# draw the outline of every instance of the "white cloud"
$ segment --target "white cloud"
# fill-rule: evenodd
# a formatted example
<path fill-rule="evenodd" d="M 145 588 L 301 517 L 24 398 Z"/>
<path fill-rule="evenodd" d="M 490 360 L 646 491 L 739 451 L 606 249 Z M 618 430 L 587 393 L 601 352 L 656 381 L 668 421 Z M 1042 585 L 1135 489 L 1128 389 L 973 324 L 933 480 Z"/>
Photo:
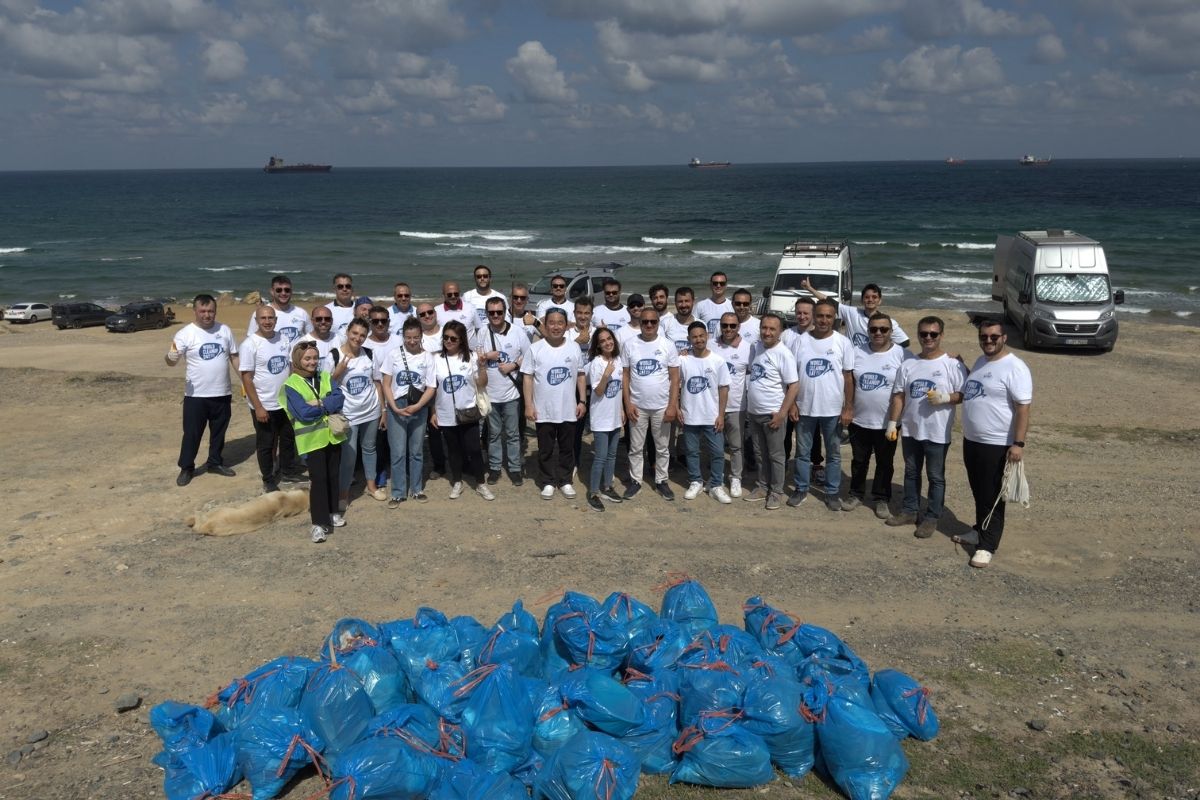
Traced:
<path fill-rule="evenodd" d="M 395 108 L 397 104 L 388 91 L 380 82 L 374 82 L 367 91 L 353 96 L 341 96 L 336 99 L 337 105 L 347 112 L 354 114 L 375 114 Z"/>
<path fill-rule="evenodd" d="M 60 32 L 42 24 L 3 22 L 0 26 L 0 70 L 35 83 L 95 90 L 137 93 L 153 91 L 161 87 L 166 73 L 174 70 L 175 62 L 170 46 L 154 37 L 133 37 L 115 33 Z"/>
<path fill-rule="evenodd" d="M 957 45 L 945 48 L 924 45 L 906 56 L 898 63 L 886 60 L 882 66 L 885 76 L 897 87 L 910 92 L 941 94 L 958 94 L 996 87 L 1004 83 L 1004 74 L 998 59 L 990 48 L 980 47 L 964 51 Z"/>
<path fill-rule="evenodd" d="M 654 82 L 715 83 L 727 80 L 733 75 L 730 59 L 745 59 L 759 54 L 762 48 L 749 38 L 721 33 L 705 33 L 671 36 L 652 33 L 626 31 L 617 22 L 609 20 L 597 24 L 597 47 L 604 61 L 606 71 L 620 88 L 635 91 L 645 91 Z"/>
<path fill-rule="evenodd" d="M 219 23 L 222 15 L 215 6 L 200 0 L 101 0 L 92 6 L 92 12 L 104 28 L 130 35 L 146 35 L 173 34 L 211 30 Z"/>
<path fill-rule="evenodd" d="M 1032 62 L 1040 64 L 1056 64 L 1065 60 L 1067 56 L 1062 40 L 1056 34 L 1049 33 L 1041 35 L 1036 42 L 1032 56 Z"/>
<path fill-rule="evenodd" d="M 696 125 L 691 115 L 685 112 L 667 113 L 655 104 L 643 104 L 638 117 L 647 123 L 651 128 L 679 133 L 685 132 L 691 129 Z"/>
<path fill-rule="evenodd" d="M 453 65 L 443 62 L 431 63 L 429 71 L 425 74 L 416 76 L 395 78 L 388 82 L 391 87 L 402 94 L 412 97 L 431 99 L 446 100 L 459 97 L 462 91 L 458 83 L 458 71 Z"/>
<path fill-rule="evenodd" d="M 248 63 L 246 53 L 239 43 L 231 40 L 216 40 L 209 43 L 202 56 L 204 64 L 204 73 L 207 80 L 214 82 L 229 82 L 241 77 L 244 73 Z"/>
<path fill-rule="evenodd" d="M 506 69 L 521 89 L 526 99 L 534 102 L 547 103 L 573 103 L 579 98 L 576 90 L 568 86 L 565 74 L 558 68 L 557 59 L 545 49 L 540 41 L 527 41 L 518 48 L 517 55 L 506 62 Z"/>
<path fill-rule="evenodd" d="M 980 0 L 913 0 L 905 4 L 901 17 L 906 31 L 917 41 L 961 35 L 971 35 L 987 37 L 1018 36 L 1040 33 L 1051 29 L 1049 21 L 1041 15 L 1034 15 L 1025 19 L 1006 11 L 988 6 Z"/>
<path fill-rule="evenodd" d="M 273 76 L 257 77 L 248 88 L 248 92 L 257 103 L 268 103 L 290 105 L 300 102 L 302 96 L 277 77 Z"/>
<path fill-rule="evenodd" d="M 447 118 L 454 123 L 479 123 L 496 122 L 504 119 L 508 107 L 498 98 L 490 87 L 481 85 L 472 85 L 465 89 L 459 101 L 451 107 L 448 103 Z"/>
<path fill-rule="evenodd" d="M 608 58 L 605 63 L 611 77 L 618 87 L 627 91 L 639 93 L 648 91 L 655 86 L 655 82 L 647 77 L 639 64 L 631 61 L 627 61 L 616 58 Z"/>
<path fill-rule="evenodd" d="M 219 128 L 228 127 L 242 118 L 248 107 L 246 102 L 236 93 L 218 93 L 203 103 L 201 113 L 196 117 L 196 121 L 205 125 Z"/>
<path fill-rule="evenodd" d="M 597 21 L 612 20 L 628 30 L 652 32 L 667 35 L 680 35 L 721 30 L 729 32 L 770 32 L 777 35 L 796 36 L 831 30 L 846 21 L 892 10 L 902 4 L 900 0 L 740 0 L 549 0 L 551 12 L 564 16 Z"/>

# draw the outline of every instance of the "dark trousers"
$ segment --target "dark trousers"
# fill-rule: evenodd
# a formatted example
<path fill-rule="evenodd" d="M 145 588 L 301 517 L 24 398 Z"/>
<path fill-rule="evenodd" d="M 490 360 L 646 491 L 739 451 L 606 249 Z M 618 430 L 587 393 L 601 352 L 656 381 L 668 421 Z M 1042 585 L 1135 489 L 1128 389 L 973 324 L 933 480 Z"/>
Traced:
<path fill-rule="evenodd" d="M 544 484 L 558 487 L 570 483 L 572 470 L 575 464 L 573 445 L 577 424 L 573 422 L 553 423 L 544 423 L 539 422 L 536 426 L 538 442 L 538 464 L 543 476 Z"/>
<path fill-rule="evenodd" d="M 446 465 L 445 444 L 442 429 L 429 424 L 427 428 L 427 433 L 429 445 L 430 457 L 432 471 L 437 473 L 446 474 L 447 470 Z"/>
<path fill-rule="evenodd" d="M 339 492 L 339 479 L 342 445 L 338 443 L 329 445 L 305 455 L 311 483 L 309 495 L 310 516 L 312 524 L 327 527 L 331 527 L 331 512 L 338 508 Z"/>
<path fill-rule="evenodd" d="M 267 411 L 268 417 L 267 422 L 260 422 L 252 411 L 251 416 L 255 434 L 256 455 L 263 482 L 275 482 L 283 475 L 296 475 L 303 470 L 297 454 L 293 427 L 284 410 Z"/>
<path fill-rule="evenodd" d="M 975 505 L 975 529 L 980 532 L 978 548 L 995 553 L 1002 537 L 1005 519 L 1005 501 L 995 502 L 1001 493 L 1004 469 L 1007 461 L 1008 446 L 979 443 L 963 439 L 963 459 Z M 986 528 L 983 522 L 990 512 L 992 516 Z M 992 503 L 996 503 L 994 512 Z"/>
<path fill-rule="evenodd" d="M 875 459 L 875 471 L 872 483 L 872 494 L 876 500 L 891 500 L 891 484 L 894 474 L 894 458 L 897 442 L 887 440 L 884 430 L 864 428 L 852 423 L 849 426 L 849 439 L 852 451 L 851 472 L 849 495 L 861 500 L 865 499 L 866 480 L 872 455 Z"/>
<path fill-rule="evenodd" d="M 484 468 L 481 451 L 480 428 L 478 421 L 466 425 L 461 424 L 440 428 L 444 436 L 451 483 L 457 483 L 463 480 L 464 465 L 474 479 L 481 483 L 484 479 Z"/>
<path fill-rule="evenodd" d="M 573 423 L 574 427 L 573 440 L 573 459 L 572 468 L 579 468 L 582 451 L 582 439 L 584 431 L 589 427 L 590 417 L 590 409 L 592 393 L 589 390 L 585 414 L 582 418 Z"/>
<path fill-rule="evenodd" d="M 216 466 L 223 465 L 222 454 L 226 433 L 231 417 L 231 395 L 216 397 L 184 397 L 182 421 L 183 433 L 178 464 L 181 469 L 193 469 L 206 425 L 209 431 L 209 449 L 206 464 Z"/>

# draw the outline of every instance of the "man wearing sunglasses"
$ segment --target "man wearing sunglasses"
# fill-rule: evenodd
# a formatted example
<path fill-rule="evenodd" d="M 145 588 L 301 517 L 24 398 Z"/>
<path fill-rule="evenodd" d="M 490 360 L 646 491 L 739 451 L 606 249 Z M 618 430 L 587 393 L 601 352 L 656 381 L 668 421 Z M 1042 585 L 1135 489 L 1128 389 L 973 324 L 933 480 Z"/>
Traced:
<path fill-rule="evenodd" d="M 714 344 L 713 349 L 716 354 L 725 360 L 731 381 L 725 411 L 725 440 L 730 456 L 730 497 L 739 498 L 743 495 L 742 478 L 744 466 L 743 456 L 746 439 L 743 413 L 751 344 L 741 337 L 737 315 L 733 312 L 722 315 L 720 323 L 720 336 Z"/>
<path fill-rule="evenodd" d="M 597 327 L 605 327 L 615 334 L 632 323 L 630 314 L 622 302 L 621 297 L 622 286 L 619 280 L 610 277 L 605 279 L 603 285 L 604 305 L 594 309 L 593 318 L 593 324 Z"/>
<path fill-rule="evenodd" d="M 971 567 L 984 568 L 990 564 L 1002 537 L 1005 517 L 1005 503 L 1001 496 L 1005 464 L 1021 462 L 1025 448 L 1033 393 L 1031 373 L 1027 365 L 1006 347 L 1007 339 L 1002 322 L 993 318 L 980 321 L 978 338 L 982 354 L 972 367 L 961 392 L 963 440 L 963 457 L 975 504 L 975 523 L 971 530 L 953 538 L 957 543 L 977 547 L 969 562 Z"/>
<path fill-rule="evenodd" d="M 297 341 L 311 341 L 316 343 L 320 358 L 319 371 L 330 373 L 337 364 L 339 357 L 337 350 L 345 339 L 332 333 L 333 315 L 329 308 L 325 305 L 318 305 L 312 308 L 311 314 L 312 330 Z"/>
<path fill-rule="evenodd" d="M 710 337 L 715 338 L 719 332 L 719 320 L 724 313 L 734 311 L 732 303 L 725 295 L 728 282 L 727 276 L 724 272 L 716 271 L 710 277 L 711 297 L 699 302 L 695 308 L 695 314 L 699 320 L 705 322 Z"/>
<path fill-rule="evenodd" d="M 487 325 L 478 335 L 486 364 L 488 379 L 487 389 L 491 405 L 487 420 L 488 447 L 487 451 L 488 465 L 487 483 L 495 486 L 507 459 L 507 470 L 514 487 L 523 484 L 523 461 L 521 446 L 519 419 L 521 388 L 520 367 L 530 348 L 530 343 L 522 326 L 514 326 L 506 320 L 506 302 L 498 295 L 486 300 Z"/>
<path fill-rule="evenodd" d="M 345 273 L 338 273 L 333 277 L 334 300 L 325 305 L 332 313 L 333 318 L 332 331 L 334 335 L 344 335 L 346 328 L 354 317 L 355 303 L 353 292 L 353 282 L 351 276 Z"/>
<path fill-rule="evenodd" d="M 870 340 L 868 326 L 870 317 L 876 313 L 881 313 L 882 291 L 877 284 L 869 283 L 863 287 L 860 294 L 862 306 L 858 308 L 839 303 L 836 297 L 832 297 L 814 288 L 806 275 L 802 282 L 802 286 L 819 300 L 829 300 L 835 303 L 838 311 L 838 317 L 845 326 L 845 335 L 849 337 L 856 347 L 868 346 Z M 891 340 L 903 348 L 908 348 L 910 340 L 896 321 L 891 319 Z"/>
<path fill-rule="evenodd" d="M 429 354 L 438 354 L 442 352 L 442 326 L 437 319 L 437 311 L 432 303 L 423 302 L 417 305 L 416 313 L 421 329 L 422 349 Z M 432 481 L 447 473 L 447 469 L 444 439 L 440 428 L 433 425 L 426 425 L 426 434 L 428 438 L 432 470 L 428 479 Z"/>
<path fill-rule="evenodd" d="M 462 295 L 463 302 L 474 308 L 477 315 L 477 321 L 473 328 L 481 330 L 488 326 L 489 320 L 486 311 L 487 302 L 493 299 L 499 299 L 504 300 L 507 306 L 507 298 L 500 292 L 491 288 L 492 274 L 488 266 L 481 264 L 474 268 L 473 276 L 475 287 Z M 467 326 L 470 331 L 472 326 Z"/>
<path fill-rule="evenodd" d="M 245 338 L 239 349 L 239 371 L 255 434 L 255 445 L 264 493 L 278 491 L 280 480 L 295 482 L 302 480 L 304 468 L 297 453 L 294 432 L 286 414 L 278 399 L 280 390 L 290 374 L 291 358 L 291 344 L 276 331 L 276 310 L 270 305 L 265 305 L 256 310 L 256 330 Z"/>
<path fill-rule="evenodd" d="M 392 335 L 402 336 L 403 324 L 407 319 L 415 317 L 415 309 L 412 303 L 412 294 L 410 286 L 404 282 L 397 282 L 394 287 L 394 303 L 388 310 L 390 319 L 389 328 Z"/>
<path fill-rule="evenodd" d="M 273 277 L 271 281 L 271 295 L 268 305 L 275 311 L 276 319 L 275 333 L 279 334 L 288 346 L 312 329 L 308 311 L 292 303 L 292 282 L 288 276 L 280 274 Z M 247 333 L 248 338 L 257 331 L 257 314 L 252 314 Z"/>
<path fill-rule="evenodd" d="M 627 500 L 632 499 L 639 493 L 644 475 L 644 454 L 647 431 L 652 435 L 655 449 L 654 483 L 658 493 L 666 500 L 674 500 L 674 494 L 668 484 L 670 423 L 676 420 L 679 383 L 679 354 L 674 345 L 659 335 L 660 318 L 657 311 L 651 308 L 641 310 L 639 321 L 640 334 L 620 345 L 623 374 L 623 399 L 630 428 L 629 456 L 630 482 L 623 496 Z"/>
<path fill-rule="evenodd" d="M 438 324 L 443 327 L 450 321 L 458 321 L 466 327 L 471 342 L 464 343 L 465 349 L 474 349 L 473 335 L 478 325 L 478 315 L 475 308 L 463 300 L 458 283 L 454 281 L 443 282 L 442 291 L 443 302 L 436 306 Z"/>
<path fill-rule="evenodd" d="M 574 314 L 567 298 L 568 283 L 565 277 L 561 275 L 554 275 L 550 282 L 551 297 L 541 301 L 538 305 L 536 315 L 539 323 L 544 324 L 546 314 L 550 309 L 555 308 L 562 310 L 567 317 L 569 322 L 574 322 Z"/>
<path fill-rule="evenodd" d="M 750 291 L 744 288 L 739 288 L 733 295 L 732 300 L 733 310 L 737 317 L 739 324 L 740 336 L 751 345 L 758 341 L 760 325 L 760 320 L 752 315 L 751 310 L 753 302 L 753 297 Z"/>
<path fill-rule="evenodd" d="M 893 442 L 899 435 L 904 461 L 904 500 L 901 512 L 888 517 L 886 524 L 895 527 L 917 525 L 914 535 L 918 538 L 929 538 L 935 531 L 944 509 L 945 483 L 945 461 L 950 442 L 955 413 L 953 402 L 959 401 L 967 373 L 962 363 L 942 350 L 944 323 L 938 316 L 926 316 L 917 323 L 921 351 L 918 357 L 905 361 L 896 372 L 884 435 Z M 929 482 L 928 502 L 924 515 L 919 515 L 922 467 Z"/>

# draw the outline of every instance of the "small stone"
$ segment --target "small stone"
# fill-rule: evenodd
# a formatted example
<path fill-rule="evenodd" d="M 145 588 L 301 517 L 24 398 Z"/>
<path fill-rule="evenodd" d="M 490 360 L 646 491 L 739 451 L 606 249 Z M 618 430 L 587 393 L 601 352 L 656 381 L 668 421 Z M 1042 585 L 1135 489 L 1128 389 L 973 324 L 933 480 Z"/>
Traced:
<path fill-rule="evenodd" d="M 1047 727 L 1047 721 L 1039 719 L 1029 720 L 1027 724 L 1030 729 L 1036 731 L 1044 731 Z"/>
<path fill-rule="evenodd" d="M 142 699 L 138 694 L 130 692 L 120 695 L 116 700 L 114 705 L 116 710 L 121 713 L 136 709 L 140 704 Z"/>
<path fill-rule="evenodd" d="M 34 751 L 42 750 L 50 744 L 48 740 L 43 740 L 30 745 Z"/>
<path fill-rule="evenodd" d="M 14 767 L 18 765 L 23 758 L 23 754 L 21 750 L 13 750 L 8 753 L 6 757 L 6 761 L 9 765 Z"/>
<path fill-rule="evenodd" d="M 1014 796 L 1023 797 L 1027 797 L 1031 795 L 1030 790 L 1024 787 L 1017 787 L 1012 790 L 1011 794 Z"/>
<path fill-rule="evenodd" d="M 1056 655 L 1061 658 L 1066 656 L 1066 652 L 1064 648 L 1059 647 L 1054 650 Z"/>
<path fill-rule="evenodd" d="M 1176 723 L 1169 723 L 1166 727 L 1166 731 L 1174 733 L 1181 731 L 1181 726 Z"/>
<path fill-rule="evenodd" d="M 35 745 L 29 744 L 21 746 L 20 751 L 23 756 L 27 756 L 33 753 L 35 749 Z"/>
<path fill-rule="evenodd" d="M 98 690 L 98 694 L 103 695 L 105 695 L 109 693 L 110 689 L 106 687 L 105 687 Z"/>
<path fill-rule="evenodd" d="M 27 737 L 27 743 L 33 744 L 45 740 L 50 736 L 47 730 L 40 730 L 32 733 Z"/>
<path fill-rule="evenodd" d="M 111 744 L 119 743 L 120 739 L 120 734 L 113 734 L 109 736 L 107 741 Z"/>
<path fill-rule="evenodd" d="M 128 565 L 122 563 L 118 563 L 115 568 L 117 572 L 125 571 L 129 569 Z"/>

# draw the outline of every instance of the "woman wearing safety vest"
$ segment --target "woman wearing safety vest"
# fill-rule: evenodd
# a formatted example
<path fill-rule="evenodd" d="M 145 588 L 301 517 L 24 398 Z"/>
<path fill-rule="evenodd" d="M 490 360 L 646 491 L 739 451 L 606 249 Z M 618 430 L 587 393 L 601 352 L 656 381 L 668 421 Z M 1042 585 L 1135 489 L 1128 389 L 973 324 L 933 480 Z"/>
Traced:
<path fill-rule="evenodd" d="M 319 371 L 319 354 L 316 341 L 300 341 L 292 351 L 292 371 L 279 393 L 280 405 L 284 407 L 294 429 L 297 451 L 306 459 L 311 483 L 309 501 L 312 526 L 311 537 L 314 543 L 324 542 L 332 527 L 345 526 L 344 516 L 337 512 L 341 447 L 345 434 L 336 435 L 330 430 L 329 415 L 342 411 L 344 400 L 341 390 L 332 383 L 329 373 Z"/>

